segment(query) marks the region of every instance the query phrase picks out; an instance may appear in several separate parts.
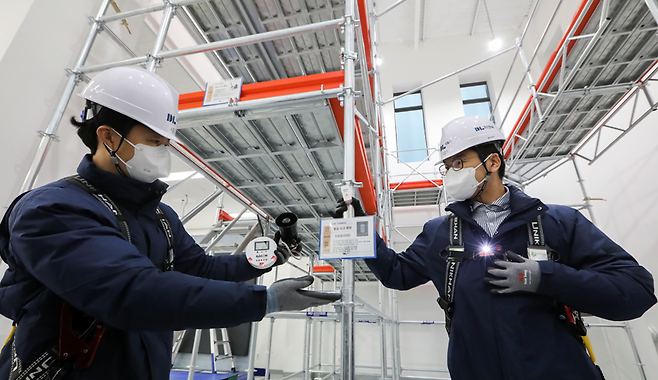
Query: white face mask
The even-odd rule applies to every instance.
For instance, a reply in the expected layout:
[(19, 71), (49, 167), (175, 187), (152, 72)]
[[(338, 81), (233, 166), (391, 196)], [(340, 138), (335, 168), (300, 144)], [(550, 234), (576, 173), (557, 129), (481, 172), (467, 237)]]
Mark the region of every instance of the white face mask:
[[(480, 185), (485, 181), (487, 177), (481, 181), (476, 180), (476, 170), (484, 164), (481, 162), (477, 167), (466, 167), (459, 170), (455, 170), (452, 168), (448, 170), (443, 179), (444, 184), (448, 197), (456, 201), (463, 201), (472, 198)], [(488, 160), (491, 155), (489, 155), (484, 161)]]
[(152, 146), (141, 144), (134, 144), (126, 139), (124, 140), (134, 147), (134, 157), (126, 162), (117, 155), (116, 157), (126, 165), (130, 177), (145, 183), (151, 183), (160, 178), (168, 177), (171, 170), (171, 155), (166, 145)]

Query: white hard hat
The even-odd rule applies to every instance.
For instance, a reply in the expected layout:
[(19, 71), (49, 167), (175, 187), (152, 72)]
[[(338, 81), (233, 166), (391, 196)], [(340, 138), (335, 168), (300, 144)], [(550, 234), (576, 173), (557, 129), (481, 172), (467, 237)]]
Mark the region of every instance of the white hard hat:
[(440, 142), (440, 156), (441, 160), (451, 157), (465, 150), (481, 144), (489, 143), (499, 141), (503, 143), (506, 139), (502, 133), (494, 123), (484, 118), (476, 116), (468, 116), (455, 119), (451, 121), (442, 128), (442, 134)]
[(132, 67), (116, 67), (97, 74), (80, 95), (80, 96), (90, 101), (118, 112), (135, 120), (164, 137), (179, 142), (176, 137), (179, 95), (177, 91), (163, 79), (154, 73), (140, 68)]

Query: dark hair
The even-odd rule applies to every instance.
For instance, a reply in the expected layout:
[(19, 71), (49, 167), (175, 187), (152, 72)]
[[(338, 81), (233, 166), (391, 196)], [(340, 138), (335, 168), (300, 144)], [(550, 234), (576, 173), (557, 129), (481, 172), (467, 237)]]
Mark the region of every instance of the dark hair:
[(99, 127), (104, 125), (110, 127), (123, 136), (126, 137), (132, 128), (140, 123), (129, 117), (110, 109), (88, 101), (86, 112), (93, 113), (94, 117), (86, 121), (83, 113), (81, 123), (74, 119), (76, 118), (71, 116), (70, 123), (78, 129), (77, 133), (81, 140), (90, 150), (92, 155), (96, 153), (98, 145), (98, 137), (96, 132)]
[(487, 143), (475, 146), (473, 149), (478, 155), (481, 161), (484, 161), (489, 155), (494, 154), (498, 154), (501, 161), (501, 165), (497, 172), (500, 179), (502, 180), (505, 174), (505, 162), (502, 153), (501, 144), (498, 142), (494, 142), (490, 143)]

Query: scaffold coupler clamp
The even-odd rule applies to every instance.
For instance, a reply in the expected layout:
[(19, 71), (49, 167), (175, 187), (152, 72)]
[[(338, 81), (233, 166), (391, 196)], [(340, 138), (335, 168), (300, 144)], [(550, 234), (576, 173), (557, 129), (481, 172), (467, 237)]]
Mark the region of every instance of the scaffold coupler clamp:
[(151, 53), (147, 53), (147, 63), (152, 60), (154, 60), (156, 64), (156, 67), (161, 67), (161, 63), (163, 59), (161, 57), (154, 55)]
[(340, 59), (341, 65), (341, 67), (344, 71), (344, 65), (346, 60), (348, 59), (356, 61), (358, 58), (358, 53), (354, 51), (348, 52), (346, 52), (344, 47), (341, 47)]
[(53, 133), (49, 133), (45, 131), (39, 130), (36, 132), (43, 138), (48, 138), (55, 142), (60, 142), (59, 136)]

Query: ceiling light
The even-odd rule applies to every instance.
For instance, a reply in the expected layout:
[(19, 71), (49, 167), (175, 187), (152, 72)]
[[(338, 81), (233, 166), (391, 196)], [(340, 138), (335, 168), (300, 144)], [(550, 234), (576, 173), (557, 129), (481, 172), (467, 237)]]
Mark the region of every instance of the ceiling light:
[(194, 171), (186, 171), (182, 172), (177, 172), (171, 173), (168, 177), (160, 179), (164, 182), (167, 182), (180, 181), (192, 176), (191, 180), (192, 179), (204, 178), (202, 175)]
[(499, 50), (502, 46), (502, 42), (501, 40), (496, 38), (492, 38), (489, 43), (488, 46), (489, 50), (494, 51), (495, 51)]
[(375, 58), (375, 62), (376, 66), (381, 66), (383, 62), (382, 58), (380, 57), (382, 56), (376, 55)]

